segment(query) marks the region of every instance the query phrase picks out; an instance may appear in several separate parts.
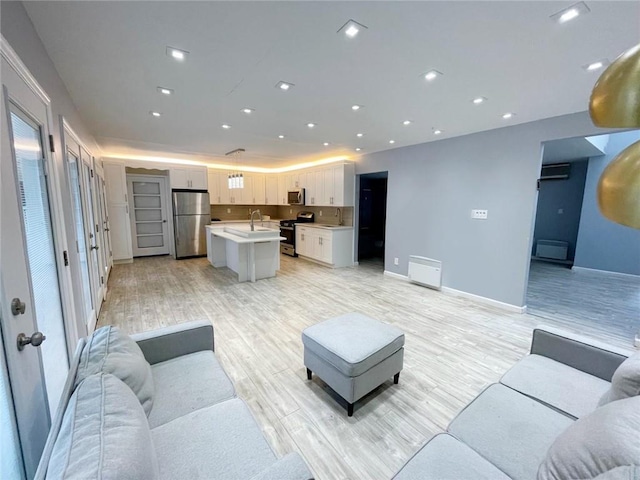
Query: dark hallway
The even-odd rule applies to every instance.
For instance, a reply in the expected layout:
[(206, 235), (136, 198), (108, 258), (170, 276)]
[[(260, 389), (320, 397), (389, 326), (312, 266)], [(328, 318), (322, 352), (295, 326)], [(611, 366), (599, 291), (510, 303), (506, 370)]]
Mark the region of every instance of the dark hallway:
[(361, 175), (360, 180), (359, 213), (358, 244), (358, 261), (367, 260), (379, 261), (384, 265), (387, 186), (388, 172), (379, 172), (377, 173)]

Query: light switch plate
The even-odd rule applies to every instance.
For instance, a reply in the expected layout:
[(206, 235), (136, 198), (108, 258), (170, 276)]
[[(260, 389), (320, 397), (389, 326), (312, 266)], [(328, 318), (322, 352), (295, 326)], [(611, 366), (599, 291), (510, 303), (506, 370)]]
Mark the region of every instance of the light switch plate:
[(394, 259), (394, 265), (399, 265), (399, 259), (400, 258), (396, 257)]
[(471, 211), (471, 218), (476, 219), (487, 219), (488, 217), (488, 210), (475, 209)]

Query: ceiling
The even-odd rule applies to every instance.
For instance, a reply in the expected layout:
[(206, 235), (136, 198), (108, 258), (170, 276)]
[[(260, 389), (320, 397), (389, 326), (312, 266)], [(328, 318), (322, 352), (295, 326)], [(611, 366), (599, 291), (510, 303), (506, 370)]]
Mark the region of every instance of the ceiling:
[(544, 143), (543, 158), (542, 164), (549, 164), (565, 162), (579, 161), (606, 154), (604, 148), (600, 148), (593, 143), (592, 139), (606, 137), (607, 140), (610, 135), (602, 135), (597, 137), (578, 137), (548, 141)]
[[(585, 110), (598, 72), (587, 72), (582, 66), (601, 59), (611, 60), (639, 41), (640, 2), (587, 2), (591, 12), (562, 25), (548, 18), (573, 2), (269, 2), (186, 2), (182, 1), (82, 2), (43, 1), (25, 3), (25, 7), (78, 109), (106, 155), (152, 155), (220, 161), (228, 150), (246, 148), (242, 161), (251, 166), (278, 167), (341, 155), (356, 155), (441, 139)], [(338, 30), (350, 18), (369, 27), (351, 40)], [(168, 45), (190, 52), (185, 62), (177, 62), (165, 54)], [(433, 68), (444, 74), (430, 83), (422, 75)], [(286, 93), (274, 87), (280, 80), (296, 84)], [(176, 90), (170, 97), (157, 92), (158, 85)], [(479, 106), (471, 101), (480, 95), (488, 100)], [(245, 106), (256, 110), (248, 116), (241, 111)], [(510, 111), (516, 115), (507, 121), (501, 116)], [(149, 115), (149, 111), (163, 112), (159, 119)], [(357, 112), (350, 109), (353, 104), (363, 105)], [(318, 124), (311, 130), (306, 125), (309, 121)], [(444, 132), (434, 136), (434, 127)]]

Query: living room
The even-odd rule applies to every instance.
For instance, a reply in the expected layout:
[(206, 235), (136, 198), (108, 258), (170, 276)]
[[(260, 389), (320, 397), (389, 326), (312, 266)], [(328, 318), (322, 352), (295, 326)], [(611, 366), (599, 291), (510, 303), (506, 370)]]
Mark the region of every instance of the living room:
[[(496, 382), (529, 352), (534, 328), (540, 323), (564, 328), (633, 353), (633, 338), (605, 333), (576, 317), (573, 324), (528, 315), (526, 295), (543, 142), (615, 132), (615, 127), (596, 127), (587, 112), (592, 88), (606, 67), (637, 42), (639, 5), (631, 2), (580, 2), (575, 19), (557, 20), (575, 6), (561, 2), (376, 3), (372, 4), (332, 3), (112, 2), (2, 2), (3, 86), (21, 79), (46, 103), (42, 133), (53, 146), (47, 173), (53, 259), (61, 322), (45, 331), (37, 314), (18, 333), (43, 332), (42, 356), (29, 346), (20, 351), (21, 359), (31, 355), (25, 374), (45, 371), (38, 392), (47, 415), (34, 421), (35, 403), (20, 402), (28, 388), (14, 383), (16, 368), (6, 353), (14, 407), (3, 412), (3, 426), (22, 416), (49, 432), (78, 346), (96, 329), (113, 324), (125, 334), (137, 334), (199, 321), (214, 326), (216, 357), (240, 399), (245, 402), (276, 458), (296, 451), (316, 478), (391, 478), (489, 384)], [(279, 175), (302, 168), (323, 168), (334, 160), (354, 167), (352, 199), (343, 221), (354, 230), (352, 261), (357, 262), (358, 184), (361, 175), (387, 174), (383, 272), (374, 262), (341, 269), (282, 255), (276, 276), (256, 282), (239, 283), (231, 269), (214, 267), (204, 258), (176, 260), (169, 256), (131, 258), (131, 263), (114, 263), (106, 252), (117, 247), (114, 232), (86, 232), (86, 253), (74, 241), (82, 227), (74, 221), (74, 205), (87, 214), (90, 198), (81, 182), (76, 196), (71, 179), (76, 164), (81, 179), (101, 174), (106, 163), (155, 171), (163, 163), (237, 174)], [(307, 328), (355, 311), (401, 330), (406, 338), (404, 366), (398, 385), (392, 375), (372, 392), (357, 400), (351, 417), (346, 414), (347, 402), (320, 373), (307, 380), (301, 334)], [(3, 299), (30, 298), (28, 264), (28, 240), (5, 238), (7, 215), (3, 214)], [(34, 477), (47, 435), (30, 448), (20, 421), (12, 430), (16, 478)], [(439, 291), (408, 282), (410, 255), (437, 259), (442, 265)], [(247, 206), (211, 205), (215, 216), (246, 214)], [(9, 271), (21, 271), (26, 293), (10, 293)], [(3, 149), (3, 189), (15, 176)], [(312, 206), (318, 223), (321, 210), (337, 224), (336, 207)], [(303, 208), (271, 205), (271, 217)], [(4, 350), (16, 341), (3, 322)], [(15, 97), (15, 105), (36, 118), (36, 110)], [(232, 160), (223, 153), (246, 146), (246, 153)], [(181, 48), (186, 57), (181, 63), (166, 47)], [(477, 208), (488, 212), (485, 220), (470, 217)], [(197, 92), (211, 83), (211, 99)], [(268, 202), (249, 204), (248, 211), (264, 208)], [(5, 304), (2, 319), (15, 318)], [(78, 153), (76, 163), (69, 160), (70, 149)], [(345, 32), (356, 22), (354, 38)], [(9, 68), (25, 73), (11, 78)]]

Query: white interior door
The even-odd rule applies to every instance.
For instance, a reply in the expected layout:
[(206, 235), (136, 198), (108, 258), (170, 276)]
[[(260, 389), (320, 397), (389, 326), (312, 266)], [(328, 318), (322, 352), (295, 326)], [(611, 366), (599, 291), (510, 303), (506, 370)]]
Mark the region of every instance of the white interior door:
[(102, 247), (101, 251), (102, 261), (102, 266), (104, 278), (104, 283), (105, 290), (108, 283), (108, 278), (112, 264), (111, 245), (109, 221), (106, 203), (106, 188), (105, 181), (102, 175), (96, 173), (96, 196), (98, 208), (100, 216), (101, 228), (101, 239)]
[(128, 195), (130, 202), (131, 213), (130, 217), (133, 252), (133, 257), (169, 254), (169, 246), (168, 211), (166, 199), (166, 178), (159, 176), (127, 175)]
[[(9, 64), (7, 51), (3, 43), (2, 73), (3, 93), (0, 117), (2, 121), (1, 133), (0, 252), (0, 300), (3, 355), (6, 360), (6, 371), (0, 372), (2, 397), (10, 391), (9, 398), (1, 398), (2, 440), (1, 470), (5, 475), (5, 466), (19, 478), (25, 475), (29, 478), (34, 475), (50, 426), (51, 411), (55, 411), (68, 372), (68, 360), (55, 236), (51, 210), (49, 173), (51, 169), (49, 153), (45, 147), (49, 132), (48, 99), (34, 82), (27, 83), (25, 70), (18, 58)], [(17, 439), (22, 458), (15, 457)], [(43, 338), (36, 334), (39, 329), (47, 338), (38, 348)], [(8, 425), (10, 432), (3, 431)]]
[(79, 155), (79, 145), (65, 136), (66, 156), (66, 165), (72, 206), (75, 242), (75, 248), (77, 256), (77, 273), (74, 277), (74, 286), (81, 299), (81, 315), (88, 333), (96, 322), (97, 316), (94, 300), (95, 296), (92, 287), (90, 267), (90, 252), (89, 234), (85, 217), (84, 205), (81, 186), (82, 182), (82, 167)]

